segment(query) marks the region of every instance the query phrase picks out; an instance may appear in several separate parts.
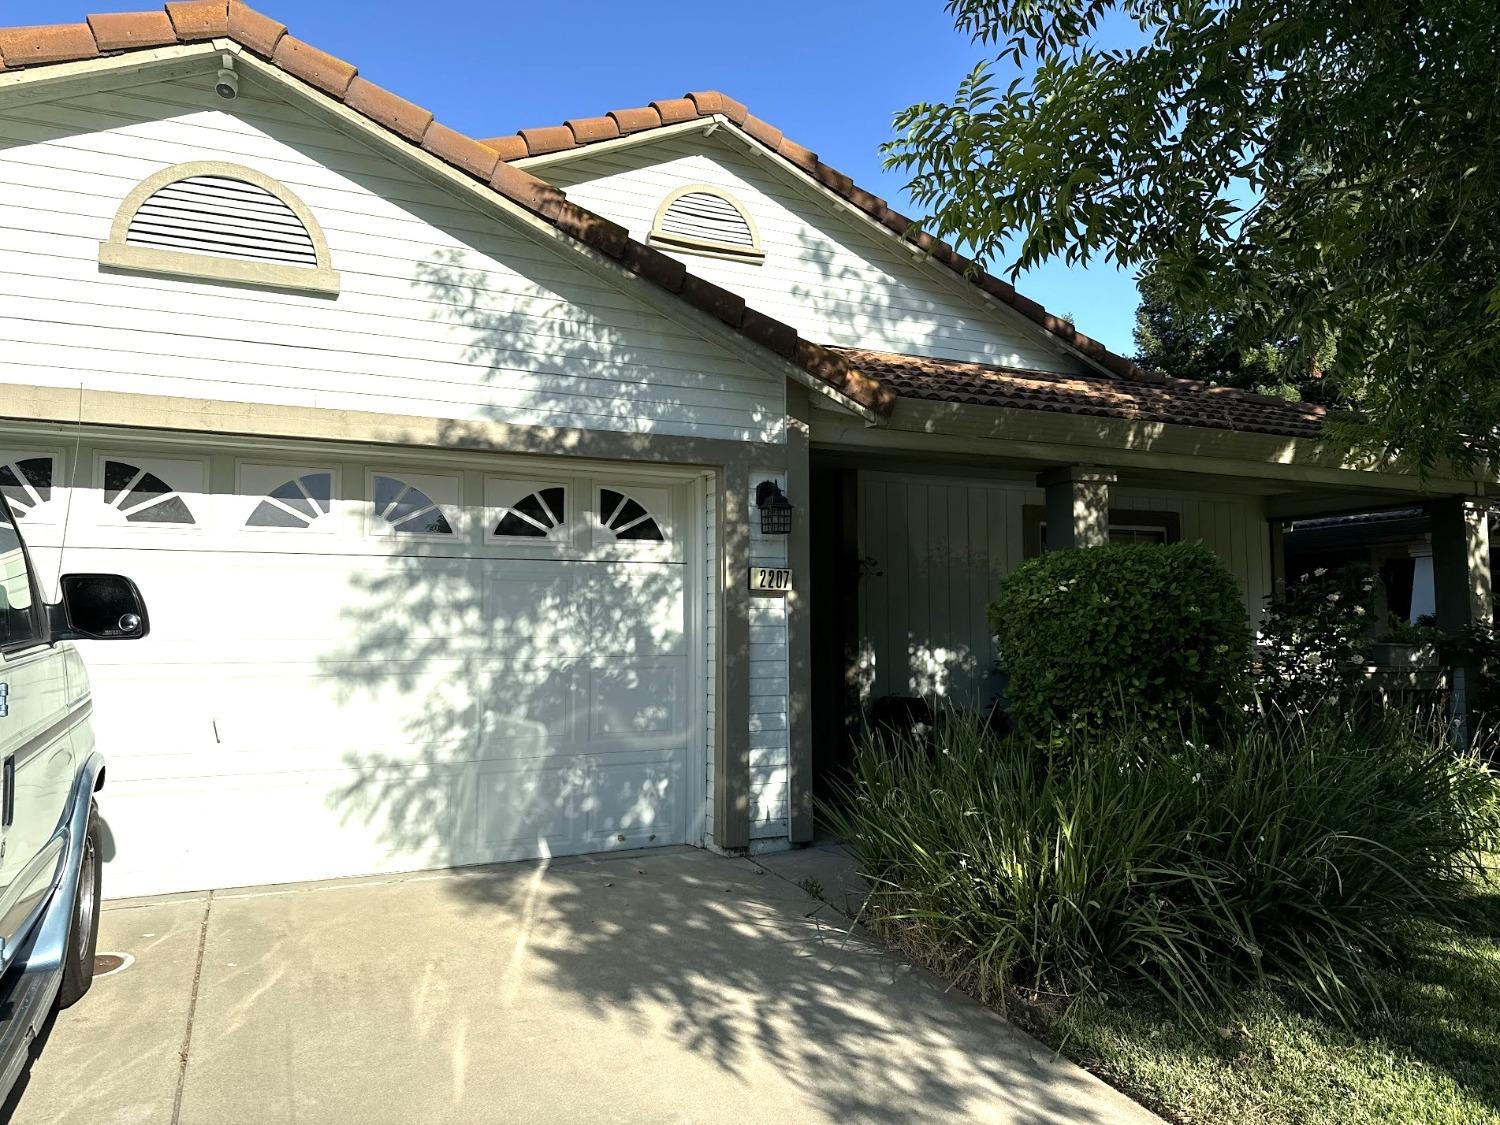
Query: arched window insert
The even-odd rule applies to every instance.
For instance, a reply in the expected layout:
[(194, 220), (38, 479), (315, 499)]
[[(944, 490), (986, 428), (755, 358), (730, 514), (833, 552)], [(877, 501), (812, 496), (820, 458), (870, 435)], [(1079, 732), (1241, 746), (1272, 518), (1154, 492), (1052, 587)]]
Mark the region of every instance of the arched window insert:
[(763, 262), (765, 255), (755, 223), (743, 206), (725, 191), (708, 185), (693, 185), (677, 189), (669, 194), (658, 209), (648, 239), (650, 244), (664, 248), (708, 256), (755, 262)]
[(289, 190), (268, 176), (244, 166), (211, 161), (178, 164), (148, 177), (129, 194), (116, 215), (108, 242), (100, 243), (99, 260), (103, 267), (324, 294), (338, 294), (340, 277), (332, 268), (326, 239), (311, 211)]

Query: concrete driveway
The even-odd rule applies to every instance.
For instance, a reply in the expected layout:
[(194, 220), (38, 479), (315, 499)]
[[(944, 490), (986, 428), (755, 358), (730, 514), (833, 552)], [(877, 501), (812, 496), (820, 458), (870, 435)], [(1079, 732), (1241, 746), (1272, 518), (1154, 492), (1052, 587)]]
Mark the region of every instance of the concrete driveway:
[(385, 1123), (952, 1120), (1042, 1123), (1154, 1122), (1158, 1119), (970, 1001), (848, 931), (848, 921), (795, 884), (811, 873), (836, 901), (843, 876), (838, 853), (809, 851), (751, 861), (680, 848), (613, 856), (110, 903), (103, 914), (99, 950), (131, 953), (135, 964), (97, 982), (82, 1003), (57, 1017), (16, 1101), (14, 1122), (169, 1123), (187, 1125), (311, 1122)]

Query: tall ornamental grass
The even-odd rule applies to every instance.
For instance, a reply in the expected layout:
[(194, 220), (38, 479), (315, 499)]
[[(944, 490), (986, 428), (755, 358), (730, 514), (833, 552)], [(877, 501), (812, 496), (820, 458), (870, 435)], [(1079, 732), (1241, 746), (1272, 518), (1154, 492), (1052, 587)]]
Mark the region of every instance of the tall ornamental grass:
[(1440, 735), (1393, 714), (1355, 722), (1329, 708), (1286, 722), (1257, 722), (1203, 741), (1121, 729), (1042, 744), (1020, 737), (1001, 738), (954, 722), (934, 741), (890, 732), (870, 736), (859, 750), (848, 799), (828, 812), (836, 829), (857, 851), (874, 888), (866, 915), (905, 946), (990, 1000), (1004, 1003), (1014, 988), (1067, 1001), (1129, 976), (1147, 981), (1184, 1014), (1196, 1018), (1246, 982), (1274, 982), (1336, 1017), (1378, 998), (1369, 987), (1371, 968), (1400, 955), (1404, 938), (1424, 922), (1447, 919), (1497, 836), (1496, 779), (1474, 758), (1456, 756)]

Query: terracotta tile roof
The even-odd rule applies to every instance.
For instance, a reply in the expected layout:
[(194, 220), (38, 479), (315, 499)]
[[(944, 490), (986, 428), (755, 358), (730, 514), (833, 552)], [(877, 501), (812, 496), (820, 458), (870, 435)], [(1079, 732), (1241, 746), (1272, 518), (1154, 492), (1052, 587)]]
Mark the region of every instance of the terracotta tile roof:
[(902, 398), (1037, 410), (1078, 415), (1175, 424), (1297, 438), (1318, 438), (1326, 412), (1324, 408), (1182, 379), (1162, 379), (1150, 384), (1099, 373), (1062, 374), (848, 348), (833, 348), (856, 368), (894, 390)]
[(613, 110), (606, 117), (617, 125), (617, 131), (599, 130), (596, 125), (602, 118), (578, 118), (548, 129), (522, 129), (518, 133), (485, 140), (508, 162), (573, 149), (672, 124), (719, 115), (736, 128), (903, 239), (927, 253), (995, 299), (1018, 312), (1105, 369), (1124, 378), (1155, 378), (1132, 363), (1016, 291), (1010, 284), (991, 274), (919, 228), (914, 220), (895, 212), (883, 199), (859, 188), (851, 178), (821, 161), (815, 152), (783, 135), (782, 131), (749, 113), (746, 105), (719, 91), (695, 91), (679, 99), (651, 102), (648, 106)]
[[(481, 142), (437, 122), (432, 113), (360, 77), (354, 66), (291, 36), (284, 25), (235, 0), (190, 0), (165, 4), (165, 11), (94, 15), (84, 23), (0, 29), (0, 72), (224, 37), (485, 185), (563, 232), (615, 260), (631, 273), (678, 296), (874, 412), (889, 416), (899, 396), (1156, 421), (1302, 437), (1316, 437), (1323, 413), (1313, 408), (1180, 380), (1166, 380), (1109, 351), (926, 233), (900, 214), (722, 92), (706, 91)], [(562, 191), (509, 162), (533, 155), (569, 149), (716, 114), (889, 229), (1093, 360), (1109, 374), (1058, 375), (820, 345), (801, 338), (795, 328), (747, 307), (742, 297), (688, 273), (683, 263), (630, 238), (625, 228), (570, 202)]]
[(669, 291), (804, 370), (858, 404), (881, 415), (890, 415), (897, 396), (874, 379), (863, 375), (838, 354), (800, 337), (794, 328), (747, 307), (741, 297), (688, 273), (681, 263), (629, 237), (626, 229), (569, 202), (562, 191), (501, 159), (538, 149), (553, 151), (669, 120), (685, 120), (697, 115), (696, 103), (682, 98), (631, 114), (574, 122), (484, 144), (436, 121), (430, 112), (358, 76), (356, 67), (292, 36), (284, 25), (235, 0), (190, 0), (165, 4), (165, 11), (90, 16), (86, 23), (0, 28), (0, 72), (89, 59), (153, 47), (227, 39), (466, 174), (651, 283)]

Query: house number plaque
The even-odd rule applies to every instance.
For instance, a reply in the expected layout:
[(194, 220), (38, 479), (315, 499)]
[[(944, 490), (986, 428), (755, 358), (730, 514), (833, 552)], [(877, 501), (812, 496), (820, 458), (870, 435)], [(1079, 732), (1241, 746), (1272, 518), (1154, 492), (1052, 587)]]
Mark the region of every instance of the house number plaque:
[(753, 567), (749, 569), (749, 581), (750, 589), (753, 593), (774, 594), (784, 594), (791, 589), (791, 569), (787, 568)]

